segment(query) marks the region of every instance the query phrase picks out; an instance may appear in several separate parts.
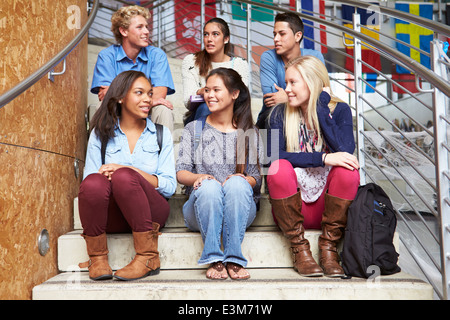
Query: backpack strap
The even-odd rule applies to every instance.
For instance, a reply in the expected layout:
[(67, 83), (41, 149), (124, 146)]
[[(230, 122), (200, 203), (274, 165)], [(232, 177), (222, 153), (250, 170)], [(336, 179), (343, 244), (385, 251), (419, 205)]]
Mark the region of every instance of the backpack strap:
[(155, 123), (157, 136), (157, 141), (159, 148), (159, 155), (161, 151), (162, 150), (163, 134), (163, 129), (164, 129), (163, 125)]
[[(159, 148), (158, 156), (161, 152), (162, 148), (163, 136), (163, 132), (164, 128), (163, 125), (155, 123), (157, 137), (157, 141)], [(107, 143), (102, 143), (101, 148), (101, 153), (102, 165), (105, 164), (105, 159), (106, 149)]]
[(194, 122), (194, 151), (197, 149), (200, 143), (202, 131), (204, 127), (206, 120), (207, 115), (203, 117), (201, 117)]

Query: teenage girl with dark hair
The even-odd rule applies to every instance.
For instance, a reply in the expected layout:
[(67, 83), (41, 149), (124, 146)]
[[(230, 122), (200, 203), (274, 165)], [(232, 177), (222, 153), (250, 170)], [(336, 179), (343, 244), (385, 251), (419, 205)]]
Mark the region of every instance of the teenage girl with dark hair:
[[(206, 80), (204, 97), (211, 113), (207, 117), (192, 121), (185, 127), (180, 146), (176, 169), (178, 182), (188, 187), (189, 198), (182, 209), (187, 227), (194, 231), (200, 231), (204, 244), (203, 251), (198, 264), (210, 264), (205, 276), (211, 279), (225, 279), (229, 276), (233, 279), (248, 279), (251, 275), (243, 268), (248, 264), (240, 248), (245, 232), (256, 216), (256, 205), (260, 195), (261, 177), (259, 161), (262, 156), (262, 145), (259, 133), (253, 123), (250, 105), (251, 98), (248, 89), (237, 72), (226, 68), (219, 68), (211, 71)], [(196, 138), (200, 131), (201, 135), (196, 146)], [(221, 237), (224, 250), (221, 249)]]
[(203, 35), (204, 49), (194, 54), (190, 54), (185, 57), (182, 64), (183, 92), (185, 105), (190, 111), (186, 114), (185, 123), (186, 124), (194, 119), (197, 119), (210, 113), (205, 103), (200, 104), (194, 111), (190, 105), (190, 97), (197, 95), (204, 96), (206, 77), (210, 70), (221, 67), (235, 69), (241, 76), (244, 84), (248, 85), (249, 71), (248, 64), (244, 59), (237, 57), (231, 57), (230, 31), (227, 23), (222, 18), (212, 18), (204, 25)]
[[(89, 277), (94, 280), (108, 279), (112, 278), (112, 271), (108, 263), (108, 253), (106, 233), (128, 232), (132, 230), (136, 255), (129, 265), (117, 271), (114, 276), (122, 280), (132, 280), (159, 273), (160, 262), (158, 248), (159, 227), (164, 225), (169, 214), (169, 204), (165, 198), (169, 198), (175, 191), (176, 183), (172, 136), (168, 128), (164, 127), (161, 151), (158, 145), (155, 125), (148, 117), (152, 104), (152, 87), (144, 73), (136, 71), (126, 71), (119, 74), (112, 82), (99, 108), (91, 121), (92, 130), (88, 144), (84, 174), (84, 179), (80, 185), (79, 198), (80, 219), (83, 227), (83, 236), (86, 242), (89, 259), (88, 263), (80, 264), (80, 267), (89, 267)], [(104, 164), (102, 160), (102, 145), (106, 146)]]

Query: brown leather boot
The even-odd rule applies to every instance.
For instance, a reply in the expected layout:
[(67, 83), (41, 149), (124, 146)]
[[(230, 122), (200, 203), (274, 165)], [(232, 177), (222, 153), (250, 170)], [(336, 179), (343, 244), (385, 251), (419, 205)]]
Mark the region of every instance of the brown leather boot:
[(325, 275), (329, 277), (338, 277), (345, 276), (345, 272), (339, 263), (339, 255), (337, 251), (337, 245), (343, 234), (347, 221), (347, 211), (352, 201), (335, 197), (325, 193), (325, 209), (322, 220), (322, 233), (319, 239), (319, 262), (324, 271)]
[(302, 276), (323, 276), (323, 271), (315, 261), (311, 254), (309, 242), (304, 236), (304, 232), (305, 230), (303, 226), (304, 217), (301, 213), (302, 202), (300, 192), (299, 192), (289, 197), (281, 199), (274, 199), (270, 198), (274, 215), (277, 220), (278, 224), (284, 235), (291, 243), (291, 249), (293, 256), (294, 269)]
[(112, 279), (112, 271), (109, 265), (108, 260), (108, 256), (107, 241), (106, 232), (98, 236), (92, 237), (82, 234), (82, 236), (86, 242), (87, 252), (90, 259), (86, 262), (80, 263), (78, 267), (83, 268), (88, 267), (89, 271), (89, 275), (90, 279), (95, 280), (101, 280)]
[(115, 273), (114, 277), (120, 280), (134, 280), (153, 275), (159, 274), (160, 270), (160, 261), (158, 249), (158, 238), (161, 233), (159, 231), (160, 224), (153, 222), (153, 230), (142, 232), (133, 232), (134, 245), (136, 254), (133, 260), (126, 266)]

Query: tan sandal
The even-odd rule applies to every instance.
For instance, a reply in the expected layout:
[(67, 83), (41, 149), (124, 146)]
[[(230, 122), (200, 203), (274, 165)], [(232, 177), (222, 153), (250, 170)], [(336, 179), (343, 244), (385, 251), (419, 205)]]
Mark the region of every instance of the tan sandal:
[[(206, 277), (209, 279), (216, 280), (224, 280), (228, 278), (228, 274), (227, 272), (223, 273), (223, 271), (225, 268), (224, 264), (222, 262), (218, 261), (211, 264), (206, 273)], [(208, 272), (212, 269), (213, 269), (218, 272), (221, 276), (219, 277), (213, 277), (210, 275), (208, 275)]]
[[(246, 280), (250, 278), (250, 275), (247, 270), (242, 266), (235, 263), (229, 262), (227, 264), (227, 271), (231, 279), (236, 280)], [(247, 271), (247, 275), (245, 276), (241, 276), (238, 274), (242, 269), (246, 271)], [(234, 275), (230, 272), (234, 272)]]

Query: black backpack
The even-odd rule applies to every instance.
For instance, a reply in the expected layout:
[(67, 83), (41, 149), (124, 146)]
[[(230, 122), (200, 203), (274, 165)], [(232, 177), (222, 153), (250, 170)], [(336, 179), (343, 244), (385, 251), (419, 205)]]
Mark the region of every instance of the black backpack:
[(348, 210), (348, 216), (344, 239), (343, 248), (341, 255), (343, 268), (347, 276), (353, 276), (357, 277), (368, 278), (375, 274), (375, 276), (392, 274), (402, 271), (397, 264), (399, 254), (397, 253), (393, 244), (393, 239), (397, 223), (397, 219), (391, 201), (383, 189), (375, 183), (370, 183), (359, 187), (355, 198)]

